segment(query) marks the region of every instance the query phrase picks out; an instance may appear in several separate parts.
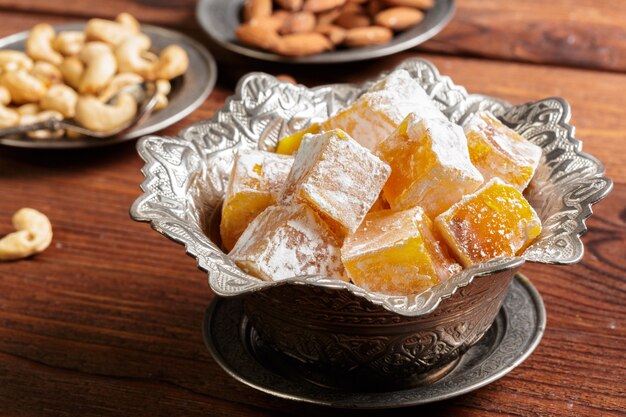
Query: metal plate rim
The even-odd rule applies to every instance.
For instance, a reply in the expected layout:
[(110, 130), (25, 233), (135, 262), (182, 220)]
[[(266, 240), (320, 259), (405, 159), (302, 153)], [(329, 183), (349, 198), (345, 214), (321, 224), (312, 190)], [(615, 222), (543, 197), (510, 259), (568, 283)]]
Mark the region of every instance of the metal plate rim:
[[(48, 141), (35, 141), (6, 138), (0, 138), (0, 145), (22, 148), (51, 150), (60, 149), (68, 149), (91, 148), (111, 145), (135, 139), (145, 135), (155, 133), (183, 119), (203, 104), (214, 88), (217, 78), (217, 66), (214, 58), (206, 48), (194, 39), (180, 32), (157, 26), (141, 24), (142, 32), (150, 36), (159, 35), (170, 39), (194, 50), (204, 64), (203, 68), (197, 71), (205, 71), (207, 81), (203, 89), (199, 90), (194, 100), (184, 105), (180, 111), (174, 108), (176, 101), (170, 103), (174, 112), (164, 120), (150, 124), (150, 117), (141, 125), (122, 136), (109, 139), (96, 139)], [(0, 39), (0, 49), (9, 48), (16, 43), (24, 41), (28, 37), (29, 29)], [(55, 31), (60, 31), (82, 29), (87, 22), (80, 21), (66, 24), (54, 25)], [(167, 112), (168, 108), (161, 111)]]
[(346, 50), (328, 52), (318, 55), (299, 57), (287, 57), (223, 39), (213, 27), (211, 18), (205, 11), (208, 5), (217, 0), (200, 0), (196, 7), (196, 19), (205, 33), (215, 42), (229, 51), (252, 58), (273, 62), (296, 64), (311, 64), (316, 65), (355, 62), (379, 58), (397, 53), (414, 47), (433, 37), (446, 27), (452, 18), (456, 9), (456, 0), (439, 0), (444, 4), (441, 18), (425, 30), (407, 39), (396, 41), (392, 40), (389, 44), (372, 47), (368, 47)]
[[(525, 275), (518, 272), (514, 278), (514, 282), (522, 286), (527, 297), (534, 307), (536, 315), (536, 320), (534, 331), (525, 341), (524, 349), (520, 351), (518, 356), (504, 368), (471, 385), (461, 389), (451, 391), (446, 394), (417, 400), (391, 404), (387, 403), (380, 403), (360, 404), (355, 401), (345, 401), (340, 403), (321, 400), (304, 396), (287, 393), (262, 385), (239, 374), (235, 368), (226, 360), (213, 342), (209, 334), (209, 327), (219, 303), (237, 301), (232, 299), (215, 296), (206, 312), (202, 326), (202, 336), (205, 344), (215, 362), (228, 374), (236, 380), (247, 386), (272, 396), (305, 404), (310, 404), (341, 409), (351, 409), (368, 410), (402, 408), (426, 404), (446, 400), (463, 395), (481, 388), (503, 377), (522, 363), (532, 354), (539, 344), (545, 332), (547, 317), (544, 303), (538, 290)], [(419, 390), (420, 386), (409, 390)]]

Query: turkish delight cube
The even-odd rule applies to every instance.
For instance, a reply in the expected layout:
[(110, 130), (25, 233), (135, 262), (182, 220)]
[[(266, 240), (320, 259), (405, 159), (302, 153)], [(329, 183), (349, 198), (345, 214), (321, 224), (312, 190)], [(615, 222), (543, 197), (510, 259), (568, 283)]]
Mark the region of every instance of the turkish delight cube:
[(341, 130), (332, 130), (315, 135), (306, 135), (295, 157), (293, 167), (284, 185), (279, 198), (280, 203), (287, 205), (299, 202), (307, 204), (318, 212), (334, 231), (340, 235), (354, 232), (378, 197), (381, 190), (390, 173), (390, 167)]
[(235, 157), (234, 163), (224, 199), (220, 229), (223, 245), (228, 250), (232, 249), (244, 230), (256, 216), (269, 206), (275, 204), (279, 193), (288, 175), (293, 163), (293, 157), (275, 154), (258, 150), (245, 150), (239, 152)]
[(383, 191), (384, 196), (393, 210), (401, 210), (416, 206), (422, 207), (430, 218), (435, 217), (461, 199), (463, 195), (474, 192), (483, 182), (483, 177), (470, 161), (466, 139), (460, 126), (443, 119), (422, 119), (411, 113), (389, 137), (376, 148), (375, 153), (393, 169)]
[(465, 267), (500, 256), (513, 256), (522, 253), (541, 232), (541, 222), (534, 210), (518, 189), (504, 182), (498, 178), (494, 178), (474, 194), (466, 196), (435, 219), (435, 224), (446, 242)]
[(368, 149), (372, 149), (391, 134), (409, 113), (414, 113), (421, 118), (439, 118), (446, 119), (417, 81), (413, 79), (406, 70), (396, 70), (375, 84), (364, 94), (351, 105), (330, 118), (321, 124), (322, 131), (339, 128), (351, 135), (355, 140)]
[(330, 229), (314, 210), (303, 204), (297, 204), (290, 206), (271, 206), (258, 215), (246, 229), (229, 255), (238, 266), (248, 273), (264, 280), (280, 280), (296, 276), (319, 275), (344, 279), (345, 275), (340, 256), (340, 242)]
[(516, 132), (503, 124), (489, 112), (481, 112), (474, 115), (464, 126), (465, 133), (467, 138), (470, 158), (473, 163), (487, 181), (497, 176), (505, 182), (514, 186), (521, 191), (525, 189), (532, 178), (542, 156), (542, 151), (540, 147), (529, 142)]
[(385, 201), (382, 191), (370, 209), (368, 213), (384, 210), (389, 209), (390, 207), (386, 200)]
[(291, 155), (295, 154), (299, 148), (303, 137), (307, 134), (315, 134), (319, 133), (321, 128), (318, 123), (313, 123), (305, 129), (298, 131), (289, 136), (283, 138), (279, 140), (276, 150), (276, 153), (280, 154)]
[(420, 206), (403, 211), (385, 210), (371, 213), (367, 216), (357, 232), (347, 237), (342, 248), (342, 259), (347, 273), (355, 284), (373, 292), (404, 295), (420, 293), (426, 289), (448, 279), (452, 274), (460, 271), (461, 267), (453, 259), (438, 233), (433, 229), (433, 225)]

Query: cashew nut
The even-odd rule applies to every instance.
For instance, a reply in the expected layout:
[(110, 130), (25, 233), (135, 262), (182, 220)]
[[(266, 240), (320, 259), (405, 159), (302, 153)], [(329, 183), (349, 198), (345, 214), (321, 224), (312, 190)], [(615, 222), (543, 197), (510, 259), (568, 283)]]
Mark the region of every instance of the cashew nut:
[(85, 69), (80, 81), (79, 88), (79, 92), (83, 94), (96, 94), (108, 84), (117, 71), (117, 63), (115, 57), (112, 52), (110, 47), (105, 43), (99, 42), (90, 42), (84, 47), (79, 56), (81, 60), (85, 63)]
[(28, 103), (30, 104), (25, 104), (17, 108), (16, 110), (20, 117), (23, 116), (33, 116), (37, 114), (41, 111), (40, 107), (38, 103)]
[(160, 110), (166, 107), (169, 102), (167, 97), (171, 90), (171, 83), (167, 80), (157, 80), (156, 84), (157, 90), (157, 99), (155, 107), (155, 110)]
[(114, 46), (118, 45), (129, 37), (139, 32), (133, 24), (132, 25), (127, 17), (121, 18), (122, 22), (117, 22), (96, 18), (89, 20), (85, 28), (86, 37), (88, 41), (102, 41)]
[(26, 70), (18, 70), (16, 71), (3, 73), (0, 77), (0, 84), (9, 90), (13, 103), (20, 104), (39, 101), (46, 94), (46, 86), (41, 80), (25, 71)]
[(24, 52), (12, 50), (0, 50), (0, 73), (4, 72), (8, 72), (15, 71), (19, 69), (29, 70), (33, 68), (33, 63), (32, 59), (27, 56)]
[[(29, 125), (44, 121), (52, 118), (60, 120), (63, 119), (63, 115), (60, 112), (52, 110), (47, 110), (39, 113), (35, 115), (25, 115), (20, 118), (19, 124), (23, 126), (25, 125)], [(27, 132), (27, 136), (33, 139), (57, 139), (63, 136), (65, 132), (61, 129), (55, 131), (45, 130), (39, 130), (35, 131)]]
[(29, 73), (42, 81), (49, 88), (51, 85), (61, 83), (63, 80), (63, 76), (60, 70), (56, 66), (49, 63), (45, 61), (37, 61), (34, 65), (33, 69)]
[(0, 241), (0, 261), (6, 261), (22, 259), (44, 251), (50, 244), (52, 240), (52, 227), (48, 218), (42, 213), (36, 210), (29, 208), (22, 208), (13, 215), (12, 222), (16, 231), (5, 236)]
[(134, 73), (128, 72), (124, 72), (119, 74), (118, 74), (111, 80), (109, 84), (98, 96), (99, 100), (105, 103), (109, 100), (123, 88), (127, 86), (135, 84), (139, 84), (143, 82), (143, 78), (139, 75)]
[(4, 128), (16, 126), (19, 124), (20, 117), (17, 111), (13, 110), (14, 109), (3, 107), (5, 106), (0, 106), (0, 128)]
[(137, 112), (137, 104), (133, 97), (129, 94), (122, 94), (117, 97), (115, 104), (109, 105), (102, 102), (95, 97), (91, 96), (83, 96), (79, 97), (76, 108), (75, 120), (83, 126), (89, 129), (100, 132), (109, 132), (123, 126), (131, 121)]
[(119, 14), (116, 18), (116, 22), (127, 28), (136, 34), (140, 32), (140, 24), (136, 18), (132, 15), (124, 12)]
[(6, 87), (0, 86), (0, 106), (4, 106), (8, 105), (11, 101), (11, 95), (9, 91)]
[(84, 72), (84, 65), (81, 60), (76, 57), (67, 57), (59, 67), (65, 82), (76, 90), (80, 89), (79, 88), (81, 79)]
[(149, 37), (144, 34), (138, 34), (127, 39), (123, 42), (115, 49), (115, 53), (119, 66), (121, 72), (134, 72), (146, 79), (154, 79), (154, 71), (156, 63), (150, 59), (150, 55), (145, 55), (151, 45), (151, 41)]
[(58, 34), (52, 43), (53, 48), (57, 51), (66, 56), (73, 56), (78, 54), (82, 49), (85, 43), (85, 34), (80, 31), (66, 31)]
[(188, 55), (184, 49), (177, 45), (170, 45), (161, 51), (159, 55), (159, 61), (156, 67), (155, 73), (156, 79), (165, 79), (170, 80), (185, 73), (188, 67), (189, 63)]
[(62, 84), (60, 84), (51, 86), (40, 102), (41, 108), (45, 110), (54, 110), (59, 112), (65, 117), (69, 118), (74, 116), (78, 95), (72, 88)]
[(26, 44), (26, 51), (29, 56), (35, 60), (43, 60), (55, 65), (60, 65), (63, 60), (63, 56), (54, 50), (52, 46), (52, 43), (55, 37), (55, 32), (51, 25), (45, 23), (41, 23), (33, 27), (30, 32)]

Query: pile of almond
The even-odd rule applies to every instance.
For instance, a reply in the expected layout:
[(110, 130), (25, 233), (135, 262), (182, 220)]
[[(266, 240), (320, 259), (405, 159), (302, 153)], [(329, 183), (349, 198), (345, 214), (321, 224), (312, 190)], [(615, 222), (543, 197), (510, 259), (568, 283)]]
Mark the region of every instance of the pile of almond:
[(236, 29), (236, 35), (241, 42), (282, 55), (295, 57), (313, 55), (342, 46), (351, 48), (385, 44), (392, 40), (394, 33), (404, 30), (420, 22), (424, 17), (424, 12), (432, 7), (435, 0), (253, 0), (245, 0), (242, 16), (244, 22)]

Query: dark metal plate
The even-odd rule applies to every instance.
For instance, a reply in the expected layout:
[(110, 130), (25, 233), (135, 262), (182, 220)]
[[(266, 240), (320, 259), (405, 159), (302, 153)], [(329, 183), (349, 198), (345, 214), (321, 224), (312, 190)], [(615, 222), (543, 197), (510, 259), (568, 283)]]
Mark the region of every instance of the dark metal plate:
[(423, 404), (455, 397), (480, 388), (502, 377), (524, 361), (538, 345), (545, 329), (546, 315), (541, 296), (527, 278), (518, 273), (512, 283), (502, 308), (492, 326), (485, 336), (448, 369), (444, 370), (444, 376), (433, 382), (407, 389), (360, 392), (336, 384), (331, 376), (314, 375), (279, 355), (265, 350), (244, 316), (241, 299), (215, 297), (207, 311), (203, 327), (205, 342), (217, 363), (234, 378), (249, 386), (277, 397), (314, 404), (341, 408), (368, 409), (394, 408)]
[(299, 57), (286, 57), (248, 46), (238, 41), (235, 35), (235, 30), (240, 24), (240, 11), (244, 0), (200, 0), (197, 6), (196, 13), (197, 19), (205, 32), (216, 42), (227, 49), (246, 56), (268, 61), (302, 64), (321, 64), (360, 61), (390, 55), (413, 47), (433, 37), (443, 29), (453, 16), (455, 7), (455, 0), (437, 0), (433, 8), (426, 12), (424, 19), (418, 24), (411, 28), (397, 34), (390, 43), (384, 45), (350, 49), (342, 49), (311, 56)]

